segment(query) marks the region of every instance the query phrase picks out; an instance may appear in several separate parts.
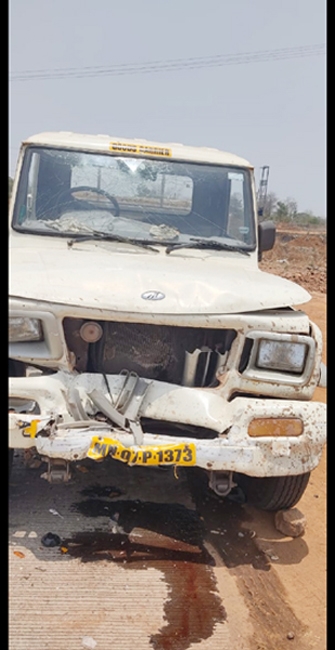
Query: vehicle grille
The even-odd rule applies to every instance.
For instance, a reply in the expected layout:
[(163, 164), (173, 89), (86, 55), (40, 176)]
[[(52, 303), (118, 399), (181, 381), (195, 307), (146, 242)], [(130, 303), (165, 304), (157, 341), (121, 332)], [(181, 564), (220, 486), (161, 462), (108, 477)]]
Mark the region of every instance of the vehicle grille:
[(211, 386), (216, 384), (216, 372), (219, 366), (223, 364), (236, 334), (234, 330), (203, 329), (186, 327), (162, 326), (147, 324), (126, 323), (99, 321), (103, 334), (99, 341), (92, 343), (85, 343), (80, 336), (80, 329), (85, 320), (65, 318), (64, 329), (68, 347), (76, 355), (76, 370), (83, 372), (93, 372), (109, 374), (118, 374), (123, 370), (135, 372), (141, 377), (163, 381), (180, 385), (197, 386)]

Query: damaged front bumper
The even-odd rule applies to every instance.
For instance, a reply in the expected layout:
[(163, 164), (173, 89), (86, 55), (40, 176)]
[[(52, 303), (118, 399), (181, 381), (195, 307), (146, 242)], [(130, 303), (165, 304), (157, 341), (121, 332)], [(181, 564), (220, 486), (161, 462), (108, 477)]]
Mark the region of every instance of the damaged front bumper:
[[(317, 402), (239, 397), (227, 402), (218, 389), (189, 388), (140, 378), (133, 373), (103, 376), (89, 373), (78, 375), (60, 372), (53, 375), (10, 379), (9, 446), (13, 448), (36, 447), (38, 453), (48, 458), (78, 461), (87, 457), (97, 459), (109, 455), (131, 465), (194, 465), (210, 471), (237, 472), (259, 477), (297, 475), (310, 471), (318, 465), (326, 438), (325, 427), (325, 405)], [(146, 433), (142, 427), (143, 418), (159, 422), (171, 422), (211, 430), (216, 437), (202, 438), (166, 433)], [(35, 405), (34, 413), (24, 408), (24, 404), (29, 402)]]

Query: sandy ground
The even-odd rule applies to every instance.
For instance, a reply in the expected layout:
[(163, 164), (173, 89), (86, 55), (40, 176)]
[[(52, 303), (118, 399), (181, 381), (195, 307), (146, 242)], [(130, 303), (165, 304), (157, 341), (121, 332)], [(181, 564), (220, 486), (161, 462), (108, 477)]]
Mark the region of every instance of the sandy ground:
[(325, 232), (312, 232), (289, 229), (287, 226), (281, 225), (277, 230), (275, 246), (272, 250), (264, 253), (260, 266), (265, 271), (279, 275), (300, 284), (310, 292), (326, 293), (327, 276), (326, 259), (326, 249), (327, 237)]
[[(308, 649), (325, 650), (327, 646), (326, 639), (326, 480), (326, 448), (320, 465), (313, 471), (307, 489), (297, 507), (307, 517), (307, 526), (305, 535), (301, 538), (292, 539), (284, 537), (273, 528), (273, 519), (270, 513), (263, 513), (250, 509), (253, 525), (260, 540), (260, 547), (264, 550), (270, 549), (279, 559), (275, 564), (275, 571), (286, 594), (285, 602), (290, 605), (298, 620), (306, 627), (305, 631)], [(311, 302), (300, 306), (321, 329), (324, 337), (323, 361), (326, 362), (326, 294), (313, 292)], [(326, 402), (326, 388), (317, 388), (314, 398), (317, 401)], [(268, 648), (265, 644), (264, 650)], [(300, 648), (299, 643), (296, 647)]]

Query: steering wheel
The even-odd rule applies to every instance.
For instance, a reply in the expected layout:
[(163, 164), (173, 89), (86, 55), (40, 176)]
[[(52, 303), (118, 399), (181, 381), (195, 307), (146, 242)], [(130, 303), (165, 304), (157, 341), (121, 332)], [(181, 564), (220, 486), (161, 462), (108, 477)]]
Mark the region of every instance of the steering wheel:
[(120, 207), (118, 202), (115, 197), (114, 197), (104, 190), (99, 188), (88, 186), (78, 186), (67, 189), (60, 193), (58, 197), (58, 208), (60, 209), (61, 205), (68, 202), (71, 198), (77, 205), (84, 209), (92, 209), (92, 204), (89, 200), (81, 199), (77, 199), (72, 195), (78, 192), (93, 192), (101, 195), (107, 198), (113, 205), (114, 210), (112, 211), (111, 207), (105, 204), (101, 205), (94, 205), (94, 209), (107, 210), (111, 211), (117, 217), (120, 213)]

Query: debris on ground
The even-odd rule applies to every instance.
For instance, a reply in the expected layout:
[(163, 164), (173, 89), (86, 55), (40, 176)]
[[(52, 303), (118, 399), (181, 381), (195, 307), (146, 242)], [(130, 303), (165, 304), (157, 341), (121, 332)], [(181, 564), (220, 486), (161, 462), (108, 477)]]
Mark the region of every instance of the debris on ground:
[(94, 639), (93, 637), (86, 636), (82, 638), (82, 645), (85, 649), (86, 648), (93, 650), (96, 647), (97, 643)]
[(59, 536), (58, 535), (51, 532), (47, 532), (41, 539), (41, 543), (46, 547), (51, 547), (60, 546), (61, 542), (61, 540)]
[(52, 514), (56, 516), (58, 516), (63, 519), (65, 518), (56, 510), (52, 508), (51, 509), (50, 507), (49, 512)]
[(267, 557), (272, 561), (278, 561), (279, 559), (279, 557), (273, 553), (272, 549), (266, 549), (264, 552)]
[(293, 508), (289, 510), (281, 510), (275, 513), (275, 526), (278, 531), (287, 536), (292, 537), (298, 537), (303, 535), (305, 531), (307, 522), (305, 517), (298, 508)]
[(126, 535), (126, 534), (122, 526), (120, 526), (118, 522), (119, 520), (119, 516), (120, 516), (118, 512), (116, 512), (110, 519), (109, 524), (109, 528), (112, 534), (121, 534)]

